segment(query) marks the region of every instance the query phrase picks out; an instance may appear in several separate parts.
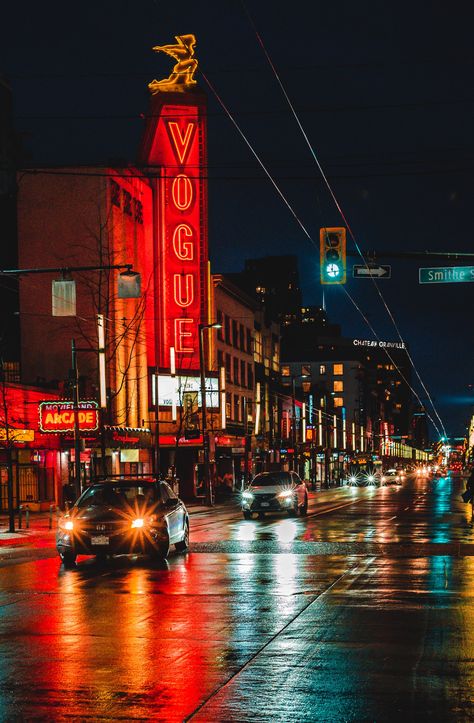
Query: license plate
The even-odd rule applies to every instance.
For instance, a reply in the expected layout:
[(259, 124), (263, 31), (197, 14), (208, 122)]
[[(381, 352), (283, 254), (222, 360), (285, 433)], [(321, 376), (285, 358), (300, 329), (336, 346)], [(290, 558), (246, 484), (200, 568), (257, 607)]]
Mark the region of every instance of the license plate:
[(91, 545), (108, 545), (109, 543), (109, 536), (100, 535), (98, 536), (92, 536), (91, 539)]
[(268, 507), (270, 506), (268, 502), (262, 502), (261, 505), (261, 507)]

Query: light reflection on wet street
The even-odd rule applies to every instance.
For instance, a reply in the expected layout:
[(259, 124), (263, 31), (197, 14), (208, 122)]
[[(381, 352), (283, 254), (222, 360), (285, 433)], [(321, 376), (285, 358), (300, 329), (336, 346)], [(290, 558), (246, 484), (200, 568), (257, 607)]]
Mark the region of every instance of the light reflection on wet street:
[(57, 558), (34, 560), (0, 569), (0, 720), (93, 720), (312, 721), (421, 719), (440, 720), (472, 720), (474, 609), (474, 537), (468, 509), (459, 498), (460, 482), (449, 478), (430, 482), (411, 480), (402, 488), (336, 490), (312, 497), (308, 518), (271, 517), (245, 521), (237, 508), (227, 507), (191, 516), (192, 547), (188, 555), (173, 554), (161, 565), (142, 558), (119, 557), (101, 564), (84, 556), (74, 570), (63, 570)]

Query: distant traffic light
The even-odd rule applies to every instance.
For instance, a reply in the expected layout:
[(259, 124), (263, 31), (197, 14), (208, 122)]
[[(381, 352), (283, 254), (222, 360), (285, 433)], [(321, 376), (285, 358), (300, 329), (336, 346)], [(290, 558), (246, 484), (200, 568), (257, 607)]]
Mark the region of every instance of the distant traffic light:
[(342, 227), (337, 228), (320, 228), (320, 276), (321, 284), (342, 284), (346, 283), (346, 229)]

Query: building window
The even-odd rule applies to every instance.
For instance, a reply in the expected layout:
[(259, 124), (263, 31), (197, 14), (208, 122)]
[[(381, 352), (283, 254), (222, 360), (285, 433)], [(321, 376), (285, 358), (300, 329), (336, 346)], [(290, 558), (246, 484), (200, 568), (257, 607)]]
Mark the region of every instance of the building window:
[(230, 419), (232, 416), (232, 397), (231, 393), (227, 392), (226, 393), (226, 417)]
[(142, 202), (136, 199), (134, 200), (135, 212), (135, 221), (140, 224), (143, 224), (143, 206)]
[(236, 321), (232, 319), (232, 343), (235, 348), (239, 348), (238, 339), (238, 326)]
[(225, 339), (226, 343), (230, 345), (231, 343), (230, 325), (230, 321), (229, 317), (225, 314)]
[(218, 371), (224, 364), (224, 356), (222, 351), (218, 349), (217, 353), (217, 357)]
[(319, 372), (321, 376), (322, 375), (326, 374), (326, 366), (322, 364), (321, 364), (319, 368)]
[(121, 202), (120, 187), (118, 183), (113, 180), (110, 180), (111, 198), (111, 203), (117, 207), (121, 209)]
[(304, 393), (309, 393), (311, 390), (311, 382), (309, 381), (303, 381), (302, 384), (302, 388)]
[(333, 367), (333, 372), (334, 376), (341, 375), (343, 375), (343, 364), (339, 364), (341, 363), (337, 364), (334, 364)]
[(239, 326), (239, 348), (243, 351), (245, 351), (245, 331), (244, 327), (241, 323)]
[(246, 385), (246, 362), (242, 360), (240, 362), (240, 380), (241, 386), (245, 387)]
[(333, 391), (336, 392), (343, 392), (344, 390), (344, 386), (343, 381), (334, 381), (333, 386)]
[(304, 376), (311, 376), (311, 365), (308, 365), (306, 364), (301, 366), (301, 375)]
[(132, 216), (132, 198), (131, 194), (127, 191), (123, 189), (123, 209), (124, 213), (130, 216)]
[(239, 384), (239, 361), (238, 359), (234, 357), (233, 360), (233, 380), (234, 384)]
[(247, 364), (247, 384), (249, 389), (253, 389), (254, 385), (254, 380), (253, 367), (251, 364)]
[(226, 354), (225, 357), (226, 377), (226, 382), (231, 383), (232, 379), (231, 378), (231, 358), (230, 354)]
[(335, 408), (344, 406), (344, 402), (343, 397), (334, 397), (334, 406)]
[(240, 421), (240, 409), (241, 407), (240, 403), (240, 399), (238, 395), (234, 395), (234, 417), (233, 417), (235, 421)]
[(286, 365), (283, 365), (281, 368), (281, 373), (282, 377), (290, 377), (291, 375), (291, 371), (290, 366)]
[(248, 354), (252, 354), (252, 339), (251, 330), (247, 328), (246, 331), (246, 350)]
[(254, 360), (258, 363), (262, 363), (263, 359), (262, 339), (262, 335), (260, 331), (255, 331), (254, 348)]

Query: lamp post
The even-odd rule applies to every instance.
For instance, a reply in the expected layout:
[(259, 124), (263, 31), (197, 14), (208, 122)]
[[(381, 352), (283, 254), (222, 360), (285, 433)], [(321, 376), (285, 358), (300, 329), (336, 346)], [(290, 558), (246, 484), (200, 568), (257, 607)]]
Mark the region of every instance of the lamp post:
[(206, 418), (207, 414), (206, 401), (205, 372), (204, 344), (203, 335), (205, 329), (218, 329), (223, 326), (217, 322), (211, 324), (199, 324), (199, 345), (200, 367), (200, 380), (201, 398), (202, 420), (203, 449), (204, 465), (204, 480), (206, 504), (212, 506), (212, 491), (210, 474), (209, 455), (209, 441), (207, 431), (207, 422)]

